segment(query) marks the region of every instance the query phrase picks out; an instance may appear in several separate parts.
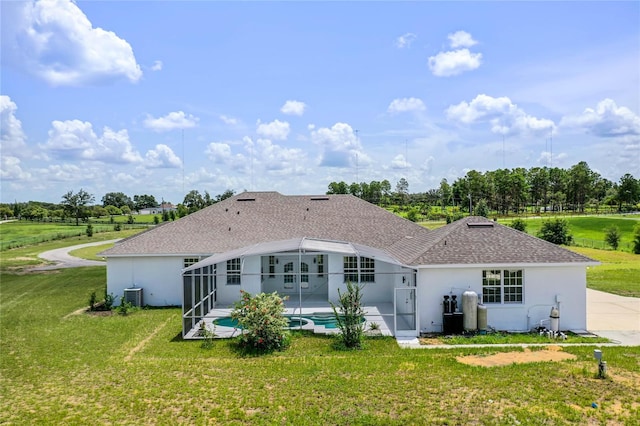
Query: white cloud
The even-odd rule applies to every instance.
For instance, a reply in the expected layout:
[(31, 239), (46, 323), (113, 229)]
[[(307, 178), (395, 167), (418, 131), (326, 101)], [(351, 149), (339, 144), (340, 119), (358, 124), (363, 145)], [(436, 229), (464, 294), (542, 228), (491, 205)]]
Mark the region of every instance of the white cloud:
[(252, 156), (256, 162), (264, 168), (267, 172), (280, 175), (303, 174), (306, 168), (307, 160), (306, 155), (301, 149), (284, 147), (274, 144), (269, 139), (257, 139), (255, 146), (256, 149)]
[(491, 131), (498, 134), (544, 134), (556, 128), (552, 120), (537, 118), (527, 114), (507, 97), (501, 97), (495, 98), (484, 94), (480, 94), (469, 103), (464, 101), (457, 105), (451, 105), (445, 112), (448, 119), (460, 122), (464, 124), (469, 124), (487, 122), (491, 124)]
[(3, 154), (0, 158), (0, 178), (4, 181), (22, 181), (31, 179), (31, 174), (23, 169), (19, 158), (12, 156)]
[(151, 65), (151, 70), (154, 71), (159, 71), (163, 69), (163, 62), (160, 60), (156, 60), (152, 66)]
[(4, 95), (0, 95), (0, 139), (2, 143), (2, 152), (3, 156), (10, 155), (20, 156), (25, 155), (26, 143), (26, 137), (22, 129), (22, 123), (16, 116), (17, 105), (13, 102), (9, 96)]
[(448, 35), (448, 40), (449, 38), (451, 48), (455, 49), (461, 47), (465, 48), (466, 47), (470, 47), (478, 43), (477, 41), (472, 38), (471, 34), (464, 31), (458, 31)]
[(418, 98), (410, 97), (412, 98), (402, 98), (394, 99), (390, 104), (387, 110), (389, 113), (394, 114), (405, 112), (417, 111), (421, 111), (425, 110), (425, 106), (422, 100)]
[(436, 55), (429, 58), (429, 66), (432, 72), (436, 76), (451, 76), (458, 75), (464, 72), (476, 69), (481, 65), (482, 55), (481, 53), (472, 53), (467, 49), (466, 48), (453, 51), (440, 52)]
[(410, 32), (396, 38), (395, 43), (396, 47), (400, 49), (406, 48), (410, 48), (413, 41), (417, 38), (416, 34)]
[(329, 128), (321, 128), (311, 131), (311, 140), (322, 148), (319, 164), (320, 166), (337, 167), (352, 167), (356, 165), (364, 166), (370, 164), (371, 160), (368, 155), (364, 153), (361, 145), (352, 128), (349, 124), (340, 122)]
[(287, 138), (290, 131), (290, 126), (288, 122), (283, 122), (276, 119), (269, 123), (262, 123), (258, 119), (257, 126), (257, 134), (266, 138), (276, 140), (284, 140)]
[(404, 155), (400, 154), (395, 157), (394, 158), (391, 163), (391, 168), (394, 169), (406, 169), (411, 167), (411, 165), (407, 160)]
[(190, 114), (186, 114), (182, 111), (178, 111), (174, 112), (171, 112), (162, 117), (156, 118), (148, 115), (144, 122), (145, 127), (157, 132), (164, 132), (179, 129), (183, 129), (195, 127), (199, 119)]
[(302, 116), (307, 106), (304, 102), (293, 100), (287, 100), (283, 106), (282, 106), (280, 111), (284, 114), (291, 115)]
[(114, 131), (108, 127), (104, 127), (102, 136), (97, 136), (92, 127), (92, 123), (76, 120), (52, 121), (52, 127), (48, 133), (49, 137), (46, 143), (40, 146), (45, 150), (58, 158), (69, 159), (77, 159), (99, 161), (110, 163), (139, 163), (143, 160), (138, 152), (134, 150), (130, 142), (127, 130)]
[(132, 48), (127, 41), (119, 37), (113, 32), (99, 28), (95, 28), (75, 2), (68, 0), (42, 0), (35, 2), (21, 3), (5, 10), (3, 4), (3, 13), (7, 12), (13, 14), (8, 20), (15, 21), (3, 34), (3, 52), (12, 64), (38, 77), (55, 86), (65, 85), (78, 86), (109, 83), (123, 78), (136, 83), (142, 76), (141, 67), (137, 64)]
[(154, 149), (148, 151), (145, 155), (145, 160), (144, 165), (148, 168), (178, 168), (182, 167), (182, 162), (180, 158), (176, 156), (172, 149), (168, 146), (164, 144), (157, 144)]
[(211, 160), (215, 163), (224, 163), (231, 159), (231, 149), (229, 144), (225, 143), (221, 143), (211, 142), (208, 146), (205, 152), (210, 160)]
[(628, 108), (622, 106), (618, 106), (614, 100), (608, 98), (599, 102), (595, 109), (586, 108), (581, 115), (567, 116), (562, 118), (560, 125), (569, 128), (582, 128), (586, 131), (600, 137), (612, 137), (630, 135), (640, 135), (640, 117)]
[(220, 115), (219, 118), (222, 121), (226, 124), (231, 125), (236, 125), (240, 122), (236, 118), (225, 115)]

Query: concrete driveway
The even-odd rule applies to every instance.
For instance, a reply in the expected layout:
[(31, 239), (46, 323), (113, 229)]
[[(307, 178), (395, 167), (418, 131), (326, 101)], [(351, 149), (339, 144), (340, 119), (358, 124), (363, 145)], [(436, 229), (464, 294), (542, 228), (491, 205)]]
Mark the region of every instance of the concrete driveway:
[(107, 263), (103, 261), (96, 261), (84, 259), (69, 255), (69, 252), (78, 249), (86, 247), (102, 245), (113, 243), (118, 241), (121, 239), (110, 240), (83, 244), (47, 251), (39, 254), (38, 257), (55, 263), (56, 264), (37, 267), (31, 270), (37, 271), (50, 270), (63, 268), (67, 268), (91, 266), (103, 266)]
[(591, 289), (587, 289), (587, 327), (589, 331), (600, 336), (608, 338), (618, 342), (623, 345), (629, 345), (640, 346), (640, 298), (626, 297), (616, 295)]

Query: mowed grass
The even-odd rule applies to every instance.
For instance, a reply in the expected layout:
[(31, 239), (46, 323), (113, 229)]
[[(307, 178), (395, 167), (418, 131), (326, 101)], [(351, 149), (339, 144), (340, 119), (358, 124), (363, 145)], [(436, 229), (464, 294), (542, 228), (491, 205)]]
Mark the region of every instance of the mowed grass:
[(601, 265), (589, 267), (587, 271), (587, 286), (593, 289), (616, 294), (623, 296), (640, 297), (640, 255), (617, 251), (610, 251), (579, 247), (570, 247), (571, 250), (584, 255), (601, 262)]
[(469, 354), (486, 355), (518, 349), (474, 348), (402, 350), (392, 338), (369, 339), (363, 351), (343, 352), (333, 349), (331, 337), (295, 334), (288, 351), (261, 357), (240, 357), (229, 340), (217, 340), (210, 350), (201, 348), (200, 342), (181, 340), (180, 309), (145, 309), (126, 316), (93, 316), (78, 311), (87, 305), (90, 292), (104, 293), (105, 267), (90, 267), (44, 273), (11, 274), (2, 272), (0, 292), (0, 393), (0, 423), (21, 424), (288, 424), (296, 425), (517, 424), (638, 424), (640, 420), (640, 347), (608, 347), (603, 349), (610, 370), (607, 379), (597, 379), (592, 346), (564, 348), (578, 359), (566, 361), (523, 364), (489, 368), (459, 364), (455, 357)]

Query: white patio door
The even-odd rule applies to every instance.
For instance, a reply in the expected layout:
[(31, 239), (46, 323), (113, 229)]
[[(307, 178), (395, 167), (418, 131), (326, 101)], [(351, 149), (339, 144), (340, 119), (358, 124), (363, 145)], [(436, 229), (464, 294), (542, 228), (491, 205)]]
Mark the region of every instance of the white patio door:
[(418, 336), (417, 298), (417, 287), (403, 287), (401, 288), (395, 288), (394, 297), (394, 309), (395, 337), (413, 337)]

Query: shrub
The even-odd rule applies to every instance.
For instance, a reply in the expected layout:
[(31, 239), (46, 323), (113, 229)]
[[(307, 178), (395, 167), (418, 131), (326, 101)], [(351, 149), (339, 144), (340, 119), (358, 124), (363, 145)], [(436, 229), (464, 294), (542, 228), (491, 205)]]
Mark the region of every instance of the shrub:
[(159, 216), (155, 215), (154, 214), (153, 221), (154, 219), (154, 224), (157, 225), (160, 223), (160, 219)]
[(347, 291), (343, 293), (338, 288), (339, 302), (339, 308), (331, 302), (331, 304), (336, 320), (337, 325), (341, 332), (341, 341), (345, 348), (350, 349), (360, 349), (362, 346), (364, 327), (362, 319), (365, 313), (361, 304), (361, 287), (347, 280)]
[(617, 250), (621, 237), (620, 229), (616, 226), (611, 226), (605, 230), (605, 242), (609, 245), (615, 250)]
[(119, 223), (115, 223), (114, 227), (114, 231), (121, 231), (122, 227), (121, 229), (121, 224)]
[(258, 354), (271, 352), (285, 349), (288, 344), (288, 333), (286, 329), (289, 321), (283, 315), (285, 309), (283, 300), (276, 292), (270, 293), (261, 293), (254, 296), (245, 291), (241, 291), (241, 300), (235, 303), (231, 316), (242, 328), (244, 332), (238, 338), (239, 345), (244, 352)]
[(540, 230), (537, 235), (540, 238), (555, 244), (562, 245), (568, 245), (572, 243), (573, 238), (569, 231), (568, 223), (566, 220), (558, 218), (559, 219), (544, 221)]
[(95, 292), (92, 292), (90, 296), (89, 303), (89, 311), (94, 311), (95, 309), (95, 305), (97, 301), (97, 297)]
[(407, 219), (411, 221), (412, 222), (416, 222), (418, 221), (419, 209), (416, 207), (412, 207), (407, 213)]
[(86, 230), (86, 234), (88, 237), (92, 237), (93, 235), (93, 226), (90, 224), (88, 224)]
[(633, 253), (638, 254), (640, 254), (640, 224), (638, 224), (634, 227), (633, 240)]
[(132, 303), (125, 300), (124, 296), (122, 296), (120, 300), (120, 305), (116, 307), (116, 311), (121, 315), (127, 315), (134, 310), (134, 307)]
[(474, 209), (474, 215), (483, 217), (488, 218), (489, 212), (489, 208), (485, 199), (480, 199), (476, 205)]
[(133, 224), (135, 223), (135, 219), (134, 219), (133, 215), (129, 214), (127, 221), (128, 224)]
[(104, 306), (105, 310), (111, 310), (113, 306), (114, 298), (113, 294), (108, 294), (106, 289), (105, 287), (104, 300)]
[(515, 218), (509, 226), (517, 230), (522, 232), (526, 232), (527, 225), (525, 220), (524, 222), (524, 220), (520, 218)]
[(200, 331), (199, 329), (200, 334), (203, 338), (201, 345), (202, 349), (213, 349), (213, 340), (216, 336), (215, 331), (215, 325), (212, 324), (212, 327), (207, 326), (203, 320), (200, 326)]

